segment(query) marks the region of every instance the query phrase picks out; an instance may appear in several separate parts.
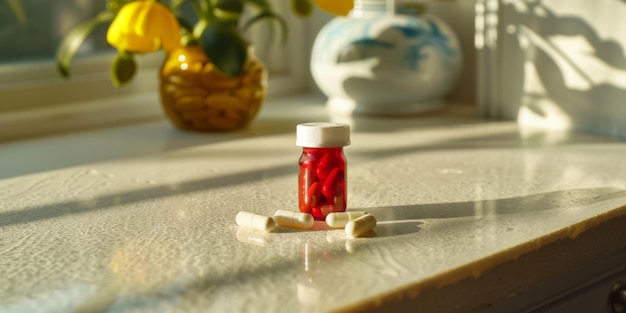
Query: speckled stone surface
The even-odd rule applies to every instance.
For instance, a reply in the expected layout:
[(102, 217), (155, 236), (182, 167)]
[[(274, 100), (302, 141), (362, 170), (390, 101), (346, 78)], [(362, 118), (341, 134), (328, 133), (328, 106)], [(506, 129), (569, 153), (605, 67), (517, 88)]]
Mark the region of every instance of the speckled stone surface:
[(364, 302), (383, 307), (387, 298), (395, 293), (411, 296), (482, 273), (490, 268), (560, 239), (574, 238), (589, 227), (626, 213), (626, 144), (592, 136), (519, 130), (514, 123), (480, 121), (469, 114), (450, 111), (396, 119), (364, 118), (347, 121), (353, 124), (352, 145), (345, 149), (348, 162), (348, 208), (368, 211), (379, 219), (375, 232), (364, 238), (348, 239), (341, 230), (329, 230), (319, 223), (310, 231), (279, 229), (271, 234), (237, 228), (234, 217), (240, 209), (270, 216), (276, 209), (297, 209), (297, 162), (301, 150), (295, 146), (295, 126), (298, 122), (329, 120), (316, 99), (289, 100), (265, 107), (259, 120), (246, 130), (221, 135), (179, 132), (164, 121), (4, 144), (0, 146), (0, 312), (317, 312), (356, 308)]

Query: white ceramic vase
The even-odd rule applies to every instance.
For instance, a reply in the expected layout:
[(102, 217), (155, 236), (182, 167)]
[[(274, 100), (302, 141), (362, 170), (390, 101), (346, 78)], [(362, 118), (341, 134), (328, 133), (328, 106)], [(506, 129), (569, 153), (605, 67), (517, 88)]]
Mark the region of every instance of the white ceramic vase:
[(332, 113), (347, 114), (357, 113), (394, 115), (427, 111), (440, 107), (444, 98), (451, 90), (458, 78), (462, 64), (462, 53), (458, 38), (451, 28), (441, 20), (430, 14), (400, 14), (396, 12), (393, 0), (355, 0), (354, 8), (347, 17), (337, 17), (324, 26), (317, 36), (313, 48), (311, 63), (312, 75), (316, 84), (328, 98), (327, 107)]

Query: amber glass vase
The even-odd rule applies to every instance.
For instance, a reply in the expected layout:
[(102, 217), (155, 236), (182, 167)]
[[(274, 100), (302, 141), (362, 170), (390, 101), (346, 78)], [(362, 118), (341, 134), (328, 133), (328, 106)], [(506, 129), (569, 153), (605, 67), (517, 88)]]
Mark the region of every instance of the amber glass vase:
[(199, 46), (187, 46), (175, 50), (169, 53), (161, 70), (160, 81), (160, 91), (162, 106), (166, 114), (175, 125), (182, 129), (198, 131), (226, 131), (239, 129), (248, 125), (256, 116), (265, 98), (267, 82), (267, 73), (265, 67), (257, 57), (250, 53), (242, 75), (233, 77), (225, 76), (219, 73)]

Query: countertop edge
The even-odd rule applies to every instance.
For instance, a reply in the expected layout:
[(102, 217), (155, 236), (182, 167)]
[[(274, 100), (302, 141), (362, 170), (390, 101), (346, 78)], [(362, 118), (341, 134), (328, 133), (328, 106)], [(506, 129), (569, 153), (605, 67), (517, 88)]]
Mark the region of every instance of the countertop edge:
[[(397, 312), (431, 310), (435, 309), (439, 312), (461, 312), (474, 311), (482, 306), (489, 306), (496, 302), (555, 278), (560, 275), (566, 275), (568, 270), (575, 270), (594, 263), (601, 258), (618, 252), (626, 246), (619, 238), (626, 238), (626, 204), (593, 218), (581, 221), (563, 229), (497, 253), (475, 262), (469, 263), (447, 272), (385, 293), (378, 296), (340, 309), (332, 312), (386, 312), (390, 310)], [(517, 286), (498, 284), (488, 291), (479, 292), (480, 296), (488, 294), (489, 298), (472, 296), (466, 297), (464, 306), (457, 301), (451, 302), (445, 295), (467, 293), (466, 288), (484, 290), (486, 280), (500, 281), (499, 276), (508, 276), (512, 274), (521, 278), (531, 276), (535, 277)], [(610, 241), (601, 241), (605, 244), (594, 246), (585, 258), (568, 258), (569, 263), (566, 267), (553, 264), (563, 257), (553, 250), (566, 250), (570, 253), (589, 241), (595, 242), (604, 237), (605, 232), (611, 233), (619, 230), (624, 236), (609, 236)], [(542, 264), (542, 271), (527, 275), (527, 271), (514, 268), (534, 265)], [(443, 289), (456, 288), (458, 290), (447, 292)], [(544, 269), (549, 267), (557, 270), (551, 272)]]

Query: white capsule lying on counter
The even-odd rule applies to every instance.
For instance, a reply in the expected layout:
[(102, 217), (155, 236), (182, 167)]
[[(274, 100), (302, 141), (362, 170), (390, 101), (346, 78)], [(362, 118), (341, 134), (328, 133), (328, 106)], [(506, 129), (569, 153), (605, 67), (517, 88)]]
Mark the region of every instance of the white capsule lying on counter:
[(377, 222), (374, 216), (370, 214), (366, 214), (362, 216), (350, 221), (346, 224), (345, 229), (346, 235), (349, 237), (359, 237), (365, 234), (375, 227)]
[(276, 228), (276, 224), (273, 218), (266, 216), (249, 212), (241, 211), (236, 215), (236, 223), (241, 227), (249, 228), (267, 232), (271, 232)]
[(327, 225), (333, 228), (341, 228), (345, 227), (348, 222), (362, 216), (367, 213), (364, 211), (352, 211), (348, 212), (334, 212), (327, 215), (325, 219)]
[(314, 224), (314, 219), (312, 215), (305, 213), (293, 211), (278, 209), (274, 214), (274, 219), (277, 225), (285, 227), (303, 229), (307, 229), (311, 228)]

